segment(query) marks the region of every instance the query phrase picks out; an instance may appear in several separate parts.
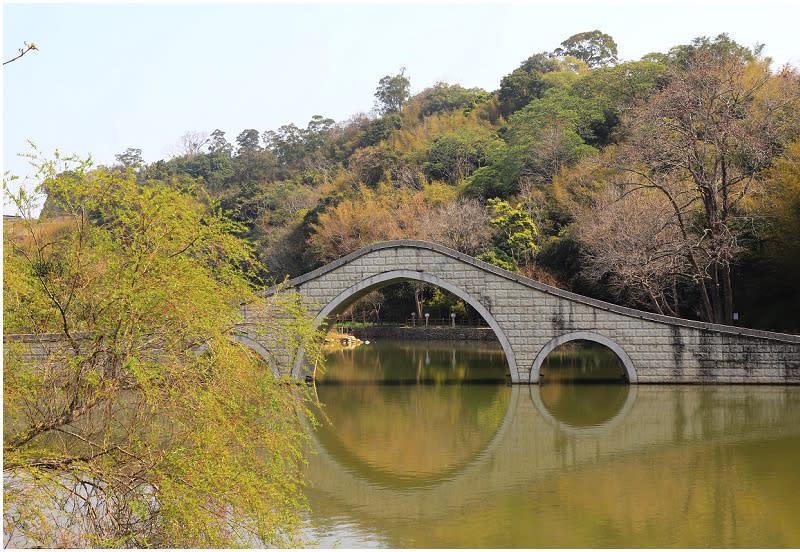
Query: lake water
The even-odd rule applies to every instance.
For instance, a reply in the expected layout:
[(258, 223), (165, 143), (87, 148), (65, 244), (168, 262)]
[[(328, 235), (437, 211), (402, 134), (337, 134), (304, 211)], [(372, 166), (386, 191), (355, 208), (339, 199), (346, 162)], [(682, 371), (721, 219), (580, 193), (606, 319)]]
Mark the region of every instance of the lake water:
[(505, 384), (505, 360), (499, 344), (479, 342), (381, 342), (331, 355), (316, 388), (327, 422), (315, 432), (307, 472), (310, 512), (308, 535), (319, 547), (800, 547), (800, 386), (632, 386), (611, 382), (619, 372), (613, 358), (592, 351), (556, 350), (542, 372), (549, 383), (537, 386), (512, 386)]

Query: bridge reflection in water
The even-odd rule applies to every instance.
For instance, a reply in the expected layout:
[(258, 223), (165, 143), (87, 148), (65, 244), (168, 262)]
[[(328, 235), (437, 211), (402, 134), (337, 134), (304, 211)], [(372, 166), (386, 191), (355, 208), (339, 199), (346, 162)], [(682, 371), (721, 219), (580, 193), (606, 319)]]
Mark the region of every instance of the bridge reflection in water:
[[(333, 424), (316, 431), (307, 472), (312, 531), (323, 546), (458, 547), (707, 547), (730, 546), (776, 547), (800, 545), (796, 512), (800, 510), (800, 475), (800, 388), (785, 386), (701, 386), (549, 385), (525, 387), (496, 384), (454, 384), (455, 378), (437, 376), (432, 359), (446, 357), (448, 350), (428, 343), (427, 349), (408, 346), (399, 356), (376, 355), (377, 363), (361, 365), (353, 358), (350, 381), (335, 369), (328, 374), (339, 385), (321, 384), (317, 391)], [(478, 380), (489, 378), (468, 357), (491, 357), (491, 353), (459, 346), (450, 365)], [(426, 385), (385, 385), (399, 376), (395, 365), (415, 358)], [(383, 384), (367, 383), (362, 371), (372, 369), (390, 377)]]

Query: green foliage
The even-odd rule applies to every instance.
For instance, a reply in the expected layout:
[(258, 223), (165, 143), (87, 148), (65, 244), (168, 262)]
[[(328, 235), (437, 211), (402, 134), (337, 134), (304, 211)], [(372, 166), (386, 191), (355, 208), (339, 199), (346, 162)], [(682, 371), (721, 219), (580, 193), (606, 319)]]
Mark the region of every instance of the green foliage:
[(548, 86), (547, 82), (543, 78), (543, 74), (557, 69), (559, 63), (546, 53), (539, 53), (532, 56), (523, 62), (520, 66), (501, 80), (498, 96), (501, 112), (505, 117), (528, 104), (532, 99), (541, 97)]
[(119, 154), (115, 155), (115, 158), (119, 164), (123, 169), (134, 169), (143, 165), (144, 163), (142, 156), (142, 150), (138, 148), (127, 148), (125, 151)]
[(401, 108), (408, 99), (410, 95), (410, 82), (409, 78), (405, 76), (405, 68), (401, 68), (400, 72), (395, 75), (387, 75), (380, 79), (379, 84), (374, 95), (376, 99), (376, 107), (380, 113), (384, 115), (390, 113), (399, 112)]
[(437, 113), (460, 110), (466, 113), (470, 112), (476, 105), (488, 99), (489, 93), (479, 88), (473, 88), (467, 89), (457, 84), (452, 85), (442, 82), (438, 82), (432, 87), (424, 90), (411, 99), (410, 104), (417, 104), (419, 108), (419, 115), (421, 119)]
[(467, 310), (465, 302), (456, 296), (437, 287), (433, 291), (431, 297), (423, 302), (423, 308), (427, 311), (433, 310), (438, 312), (438, 317), (444, 317), (449, 316), (449, 313), (455, 313), (459, 318), (463, 318), (467, 316)]
[(326, 145), (331, 134), (334, 123), (332, 119), (323, 117), (319, 115), (314, 115), (305, 129), (301, 129), (292, 124), (280, 126), (276, 131), (266, 131), (263, 136), (266, 148), (272, 152), (283, 166), (287, 168), (303, 168), (322, 151)]
[(503, 162), (477, 169), (467, 181), (462, 193), (466, 197), (470, 197), (485, 200), (492, 197), (507, 198), (519, 192), (518, 181), (521, 165), (515, 156), (505, 155)]
[[(64, 178), (53, 161), (42, 164), (39, 173), (64, 215), (48, 222), (25, 217), (4, 231), (4, 331), (11, 333), (59, 333), (63, 342), (42, 364), (28, 362), (13, 349), (4, 353), (4, 529), (23, 546), (205, 548), (259, 544), (284, 546), (294, 544), (304, 504), (300, 471), (305, 430), (298, 417), (308, 398), (303, 390), (282, 384), (256, 356), (230, 339), (230, 332), (240, 319), (239, 302), (250, 301), (248, 308), (263, 310), (264, 331), (275, 345), (270, 363), (277, 367), (287, 351), (303, 342), (314, 360), (316, 335), (295, 296), (281, 293), (265, 301), (256, 297), (249, 284), (258, 264), (251, 246), (236, 236), (243, 229), (209, 206), (207, 198), (187, 181), (139, 181), (133, 173), (92, 167), (78, 160)], [(24, 212), (32, 197), (6, 191)]]
[(515, 259), (503, 250), (495, 247), (487, 250), (477, 256), (478, 259), (509, 271), (514, 272), (518, 270), (519, 266)]
[(209, 151), (212, 153), (217, 153), (229, 156), (232, 154), (232, 145), (225, 138), (225, 132), (219, 129), (212, 132), (210, 138)]
[(753, 62), (760, 57), (763, 45), (756, 46), (753, 50), (743, 46), (731, 39), (727, 33), (722, 33), (712, 39), (704, 36), (693, 39), (691, 44), (676, 46), (670, 49), (665, 61), (684, 69), (688, 67), (698, 54), (709, 55), (721, 62), (728, 60), (735, 60), (741, 63)]
[(529, 213), (525, 211), (519, 202), (515, 207), (504, 200), (496, 199), (489, 199), (488, 204), (492, 213), (490, 224), (497, 229), (502, 237), (501, 248), (508, 252), (518, 265), (522, 261), (530, 261), (532, 257), (539, 249), (536, 242), (539, 232), (533, 219)]
[(561, 56), (569, 55), (586, 62), (590, 68), (612, 65), (617, 62), (617, 45), (611, 36), (598, 30), (585, 32), (579, 33), (570, 37), (561, 43), (561, 47), (555, 50), (555, 54)]
[(373, 145), (377, 145), (390, 137), (393, 131), (402, 128), (402, 121), (398, 113), (394, 112), (390, 112), (382, 117), (371, 121), (367, 124), (362, 137), (358, 144), (362, 147), (367, 147)]
[(237, 156), (252, 154), (261, 150), (259, 135), (258, 131), (254, 129), (245, 129), (236, 137), (237, 147)]
[(485, 129), (476, 129), (465, 128), (440, 134), (431, 141), (426, 152), (426, 158), (421, 167), (430, 180), (443, 180), (451, 184), (456, 184), (468, 177), (477, 169), (494, 162), (505, 148), (503, 142), (492, 132)]

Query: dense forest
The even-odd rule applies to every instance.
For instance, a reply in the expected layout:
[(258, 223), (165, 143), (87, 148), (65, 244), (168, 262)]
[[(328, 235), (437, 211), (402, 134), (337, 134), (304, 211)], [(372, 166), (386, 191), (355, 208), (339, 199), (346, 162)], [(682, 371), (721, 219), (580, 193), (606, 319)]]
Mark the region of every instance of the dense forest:
[[(224, 132), (188, 133), (181, 139), (181, 153), (170, 159), (143, 164), (140, 151), (132, 147), (117, 156), (119, 170), (133, 171), (138, 179), (197, 184), (206, 200), (242, 224), (266, 269), (265, 282), (298, 275), (375, 241), (404, 238), (430, 240), (560, 288), (644, 310), (706, 321), (792, 331), (800, 327), (800, 82), (800, 73), (793, 67), (774, 68), (760, 47), (746, 48), (724, 34), (648, 55), (637, 61), (619, 61), (614, 39), (598, 30), (572, 35), (551, 52), (535, 53), (503, 77), (494, 92), (439, 82), (411, 96), (411, 77), (402, 69), (379, 80), (372, 110), (341, 122), (315, 115), (304, 128), (289, 123), (274, 130), (243, 129), (231, 142)], [(463, 304), (430, 287), (409, 284), (371, 294), (354, 308), (374, 319), (421, 308), (467, 313)], [(57, 214), (53, 201), (46, 202), (41, 217)]]

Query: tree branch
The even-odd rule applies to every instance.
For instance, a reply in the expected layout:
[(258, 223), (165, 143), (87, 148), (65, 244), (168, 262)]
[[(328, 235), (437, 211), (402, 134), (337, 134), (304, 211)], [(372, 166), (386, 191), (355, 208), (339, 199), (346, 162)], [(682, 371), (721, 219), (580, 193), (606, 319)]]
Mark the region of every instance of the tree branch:
[(32, 50), (38, 50), (34, 43), (30, 43), (24, 42), (25, 47), (17, 49), (20, 53), (15, 57), (3, 62), (3, 66), (19, 59)]

